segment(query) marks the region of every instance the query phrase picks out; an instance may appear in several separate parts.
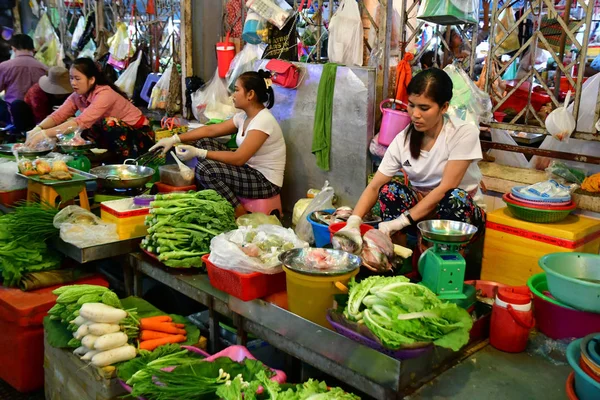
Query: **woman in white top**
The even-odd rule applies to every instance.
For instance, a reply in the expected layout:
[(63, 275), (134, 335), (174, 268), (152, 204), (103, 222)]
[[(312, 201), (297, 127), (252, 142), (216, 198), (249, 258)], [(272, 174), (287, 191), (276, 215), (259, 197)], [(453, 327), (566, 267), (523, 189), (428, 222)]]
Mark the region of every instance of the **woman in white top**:
[[(477, 163), (482, 157), (478, 127), (445, 115), (452, 97), (452, 80), (443, 70), (432, 68), (415, 75), (408, 86), (408, 110), (412, 123), (394, 139), (390, 145), (376, 174), (361, 196), (348, 223), (347, 229), (360, 225), (363, 216), (379, 201), (384, 222), (380, 223), (379, 229), (389, 235), (414, 225), (420, 220), (435, 219), (446, 219), (466, 222), (475, 225), (482, 233), (485, 223), (485, 213), (478, 204), (484, 204), (479, 186), (481, 175)], [(401, 183), (392, 178), (403, 171), (408, 182)]]
[[(280, 193), (283, 182), (286, 159), (286, 146), (280, 126), (269, 110), (274, 105), (274, 96), (269, 73), (262, 70), (243, 73), (236, 82), (233, 100), (235, 107), (242, 110), (231, 119), (219, 124), (206, 126), (178, 135), (162, 139), (151, 149), (162, 147), (165, 153), (177, 143), (196, 141), (195, 146), (185, 145), (176, 145), (176, 153), (179, 159), (186, 161), (197, 156), (196, 178), (199, 188), (214, 189), (231, 203), (235, 207), (236, 217), (247, 213), (237, 197), (254, 199), (269, 198)], [(238, 150), (230, 151), (214, 138), (233, 134), (237, 133)]]

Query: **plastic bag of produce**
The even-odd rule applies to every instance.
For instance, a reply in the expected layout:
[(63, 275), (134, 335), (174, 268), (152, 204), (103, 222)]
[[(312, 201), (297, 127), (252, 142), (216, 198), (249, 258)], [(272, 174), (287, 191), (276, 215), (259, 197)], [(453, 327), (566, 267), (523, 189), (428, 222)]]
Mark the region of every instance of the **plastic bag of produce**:
[(135, 85), (137, 78), (138, 69), (144, 52), (140, 52), (136, 60), (128, 66), (126, 70), (120, 76), (114, 84), (121, 89), (130, 98), (134, 97), (133, 96)]
[(546, 129), (556, 140), (568, 143), (570, 137), (576, 127), (576, 122), (571, 112), (566, 107), (569, 103), (571, 92), (569, 91), (566, 96), (563, 108), (559, 107), (550, 113), (545, 120)]
[(559, 161), (553, 160), (549, 166), (546, 170), (548, 174), (549, 179), (561, 178), (568, 182), (576, 183), (580, 185), (583, 183), (586, 178), (586, 171), (581, 169), (575, 168), (571, 168), (563, 162)]
[(262, 213), (250, 213), (252, 214), (247, 214), (240, 217), (236, 220), (236, 224), (241, 227), (242, 226), (248, 226), (254, 228), (256, 228), (261, 225), (273, 225), (282, 226), (281, 223), (277, 217), (273, 215), (268, 216)]
[(319, 194), (317, 194), (304, 211), (297, 224), (295, 229), (296, 233), (300, 239), (309, 243), (314, 243), (314, 237), (312, 227), (306, 218), (313, 212), (328, 209), (333, 209), (334, 189), (330, 186), (328, 181), (326, 181), (324, 186)]
[(281, 265), (278, 258), (282, 252), (296, 248), (308, 247), (308, 243), (299, 239), (292, 229), (288, 229), (275, 225), (262, 225), (256, 228), (243, 226), (236, 230), (218, 235), (211, 240), (209, 261), (218, 267), (243, 273), (251, 273), (258, 272), (266, 274), (272, 274), (281, 272)]
[(117, 25), (116, 34), (111, 37), (107, 40), (109, 47), (109, 51), (112, 57), (116, 60), (125, 60), (134, 55), (135, 51), (135, 47), (133, 45), (130, 40), (128, 31), (127, 26), (124, 22), (118, 22)]
[(117, 233), (117, 228), (116, 224), (106, 223), (90, 212), (78, 206), (68, 206), (56, 214), (53, 223), (56, 228), (60, 230), (60, 238), (66, 242), (82, 248), (118, 241), (119, 237)]
[(254, 65), (256, 61), (261, 59), (266, 48), (266, 44), (253, 44), (247, 43), (240, 52), (236, 54), (230, 65), (229, 69), (226, 76), (227, 83), (227, 87), (230, 92), (233, 92), (236, 80), (243, 73), (249, 71), (254, 71)]
[(149, 109), (165, 109), (167, 105), (167, 100), (168, 100), (170, 84), (171, 76), (173, 66), (171, 63), (156, 84), (152, 90), (150, 100)]
[(492, 105), (491, 100), (488, 94), (477, 87), (464, 70), (452, 64), (445, 67), (444, 70), (451, 78), (453, 85), (453, 96), (450, 105), (449, 114), (479, 127), (479, 122), (487, 122), (491, 121), (492, 116)]
[(34, 34), (34, 45), (37, 51), (44, 45), (50, 42), (53, 38), (57, 37), (53, 27), (48, 16), (44, 13), (40, 19), (36, 27)]
[(199, 90), (192, 95), (192, 110), (195, 118), (202, 123), (205, 123), (212, 119), (217, 119), (224, 120), (233, 116), (236, 112), (226, 87), (223, 80), (219, 77), (217, 68), (212, 79)]

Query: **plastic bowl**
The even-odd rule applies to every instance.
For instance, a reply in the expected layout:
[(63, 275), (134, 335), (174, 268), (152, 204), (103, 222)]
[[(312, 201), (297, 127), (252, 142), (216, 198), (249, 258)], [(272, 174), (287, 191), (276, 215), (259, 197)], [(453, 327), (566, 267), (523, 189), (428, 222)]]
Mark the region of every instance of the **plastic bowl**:
[[(330, 238), (331, 239), (332, 239), (335, 233), (336, 233), (346, 226), (347, 222), (339, 222), (341, 223), (336, 223), (329, 226)], [(363, 235), (367, 232), (372, 229), (374, 229), (374, 227), (366, 224), (362, 224), (361, 223), (360, 228), (361, 235)]]
[(569, 344), (567, 351), (567, 359), (571, 367), (574, 371), (574, 387), (576, 396), (581, 400), (596, 400), (600, 399), (600, 383), (596, 381), (586, 374), (580, 367), (579, 362), (581, 356), (580, 345), (582, 339), (577, 339)]
[(589, 334), (596, 332), (600, 332), (600, 314), (592, 313), (576, 310), (553, 299), (543, 294), (548, 290), (548, 285), (545, 273), (539, 273), (529, 278), (527, 284), (533, 294), (534, 312), (538, 330), (547, 336), (555, 340), (575, 338), (581, 338)]
[(554, 253), (543, 256), (538, 262), (540, 267), (547, 273), (548, 287), (553, 296), (559, 301), (579, 310), (600, 313), (600, 255), (589, 254), (585, 253), (570, 253), (562, 252), (560, 253)]
[[(321, 248), (326, 246), (331, 243), (331, 237), (329, 231), (329, 226), (324, 224), (319, 223), (315, 221), (311, 218), (311, 214), (307, 215), (307, 220), (312, 227), (314, 237), (315, 241), (315, 246)], [(336, 210), (332, 209), (322, 210), (330, 213), (332, 213)]]
[(578, 206), (574, 205), (571, 209), (563, 210), (547, 210), (539, 209), (518, 205), (512, 203), (506, 202), (506, 204), (509, 210), (516, 218), (530, 222), (539, 223), (554, 223), (562, 221), (569, 216), (569, 214)]
[(570, 373), (566, 382), (566, 392), (568, 399), (569, 400), (579, 400), (579, 399), (575, 393), (574, 386), (574, 372), (571, 372), (571, 375)]

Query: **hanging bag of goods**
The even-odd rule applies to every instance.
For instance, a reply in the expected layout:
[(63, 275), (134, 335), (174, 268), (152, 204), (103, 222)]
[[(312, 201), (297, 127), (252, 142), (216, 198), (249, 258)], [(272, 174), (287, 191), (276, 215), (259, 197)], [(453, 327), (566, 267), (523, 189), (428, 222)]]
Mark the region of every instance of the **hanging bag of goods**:
[(328, 52), (329, 61), (333, 63), (348, 65), (362, 66), (363, 60), (363, 26), (359, 8), (356, 0), (342, 0), (337, 10), (331, 19), (329, 27)]
[(421, 4), (418, 14), (419, 19), (440, 25), (478, 24), (479, 12), (479, 0), (424, 0)]
[(267, 46), (263, 55), (263, 59), (282, 59), (290, 61), (297, 61), (297, 46), (296, 17), (290, 19), (283, 29), (279, 29), (275, 26), (269, 23)]
[(248, 0), (246, 3), (246, 7), (250, 9), (275, 26), (282, 30), (294, 13), (290, 5), (285, 2), (285, 0)]

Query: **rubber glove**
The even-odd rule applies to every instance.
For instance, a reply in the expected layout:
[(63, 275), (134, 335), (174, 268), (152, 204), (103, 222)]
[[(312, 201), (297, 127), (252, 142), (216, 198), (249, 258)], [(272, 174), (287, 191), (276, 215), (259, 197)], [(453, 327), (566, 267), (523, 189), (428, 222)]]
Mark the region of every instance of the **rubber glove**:
[(362, 223), (362, 218), (356, 215), (352, 215), (348, 218), (346, 226), (345, 226), (339, 231), (345, 231), (359, 228)]
[(46, 133), (45, 130), (40, 130), (34, 133), (35, 129), (35, 127), (33, 131), (29, 131), (33, 133), (27, 133), (27, 137), (25, 145), (28, 147), (34, 147), (40, 142), (49, 138)]
[(42, 131), (42, 128), (38, 126), (35, 126), (33, 129), (27, 132), (26, 131), (26, 136), (27, 140), (33, 135), (38, 132)]
[(165, 138), (161, 139), (153, 146), (149, 149), (150, 152), (156, 149), (161, 148), (163, 149), (161, 153), (165, 154), (177, 143), (181, 143), (181, 140), (177, 134), (175, 134), (170, 137)]
[(178, 145), (175, 150), (177, 157), (182, 161), (188, 161), (194, 158), (205, 159), (208, 152), (207, 150), (194, 147), (190, 145)]
[(383, 233), (390, 236), (406, 227), (411, 225), (411, 224), (406, 215), (403, 214), (398, 218), (394, 220), (385, 222), (381, 222), (378, 229)]

